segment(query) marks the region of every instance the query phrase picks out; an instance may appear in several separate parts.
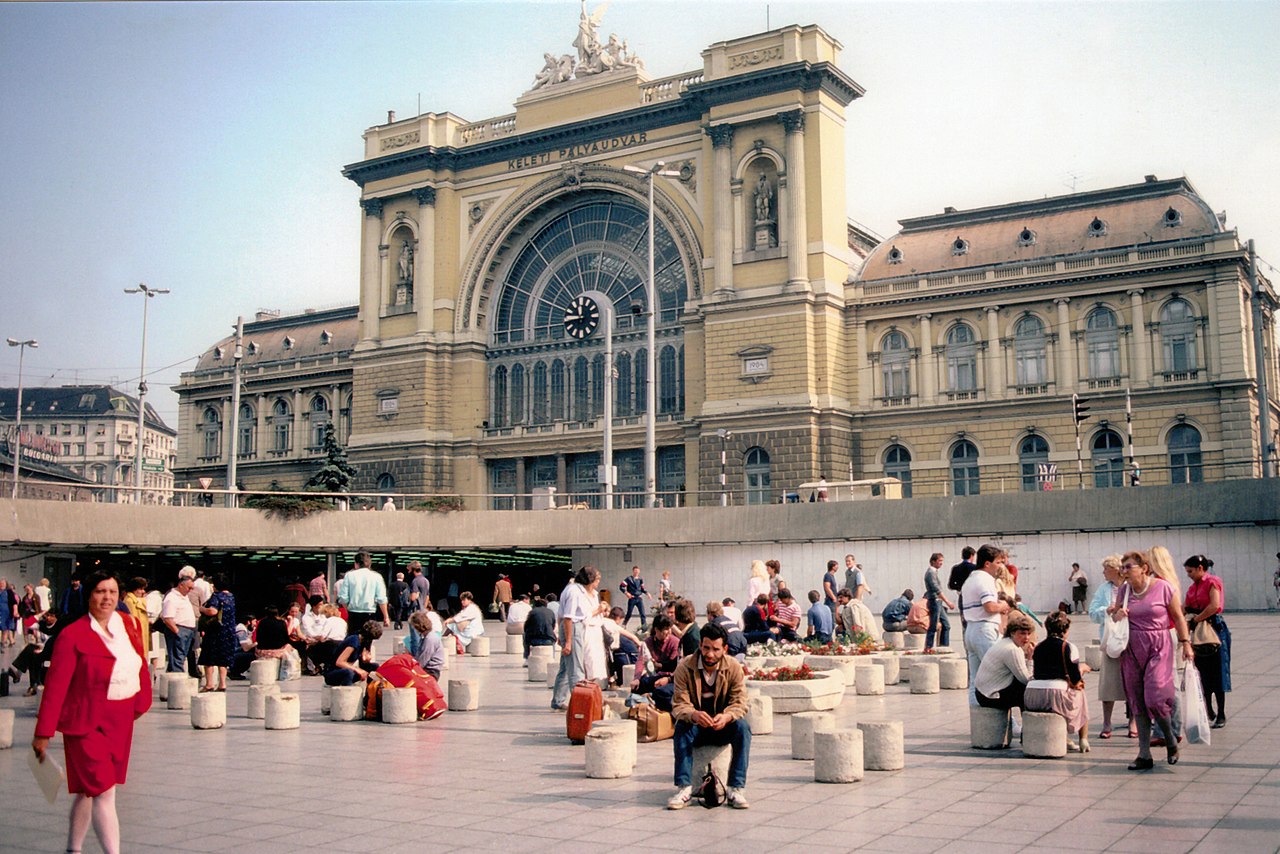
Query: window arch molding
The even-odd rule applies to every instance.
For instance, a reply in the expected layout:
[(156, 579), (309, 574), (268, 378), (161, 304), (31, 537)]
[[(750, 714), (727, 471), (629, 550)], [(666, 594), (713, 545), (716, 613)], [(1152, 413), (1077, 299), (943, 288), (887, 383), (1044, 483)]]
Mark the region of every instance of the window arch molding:
[(772, 502), (771, 477), (771, 457), (765, 448), (757, 445), (747, 449), (742, 455), (745, 498), (747, 504), (767, 504)]

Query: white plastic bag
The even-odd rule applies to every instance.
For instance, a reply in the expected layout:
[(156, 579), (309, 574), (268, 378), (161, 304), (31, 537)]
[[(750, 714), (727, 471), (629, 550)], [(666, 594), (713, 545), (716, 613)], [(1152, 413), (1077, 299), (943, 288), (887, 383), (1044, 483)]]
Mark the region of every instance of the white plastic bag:
[(301, 659), (300, 655), (296, 649), (290, 646), (285, 648), (284, 654), (280, 660), (280, 667), (278, 677), (280, 681), (287, 681), (300, 678), (302, 674)]
[[(1103, 637), (1102, 644), (1105, 654), (1112, 659), (1118, 659), (1127, 647), (1129, 642), (1129, 624), (1127, 616), (1122, 620), (1115, 620), (1109, 615), (1104, 618)], [(1129, 589), (1126, 583), (1124, 590), (1124, 599), (1123, 606), (1127, 611)]]
[(1211, 741), (1211, 722), (1205, 702), (1198, 669), (1189, 662), (1183, 671), (1180, 689), (1181, 707), (1184, 719), (1184, 730), (1189, 743), (1209, 745)]

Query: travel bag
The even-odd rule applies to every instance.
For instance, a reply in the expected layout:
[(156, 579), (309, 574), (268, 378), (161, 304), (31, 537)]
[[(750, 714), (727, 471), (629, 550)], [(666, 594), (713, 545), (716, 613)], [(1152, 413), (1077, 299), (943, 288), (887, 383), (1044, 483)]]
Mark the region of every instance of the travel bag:
[(582, 680), (573, 688), (566, 714), (567, 737), (573, 744), (583, 744), (593, 722), (603, 719), (603, 696), (599, 684), (589, 680)]

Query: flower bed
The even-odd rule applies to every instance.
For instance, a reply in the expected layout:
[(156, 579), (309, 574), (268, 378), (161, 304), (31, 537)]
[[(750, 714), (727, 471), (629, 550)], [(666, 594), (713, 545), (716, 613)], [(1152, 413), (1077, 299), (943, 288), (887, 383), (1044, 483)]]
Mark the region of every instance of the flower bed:
[(747, 677), (749, 680), (782, 682), (789, 681), (801, 681), (816, 678), (817, 674), (806, 663), (796, 667), (781, 666), (770, 669), (763, 669), (750, 672)]
[[(823, 711), (833, 709), (842, 701), (845, 690), (845, 684), (841, 674), (831, 671), (816, 671), (802, 665), (797, 668), (774, 668), (763, 671), (762, 675), (777, 674), (785, 670), (791, 678), (757, 678), (755, 673), (748, 673), (747, 687), (771, 698), (774, 712), (780, 714), (788, 714), (805, 711)], [(807, 677), (794, 678), (801, 673), (807, 673)]]
[(754, 643), (749, 645), (747, 652), (747, 657), (779, 657), (803, 654), (807, 651), (803, 644), (795, 642), (772, 640), (763, 643)]

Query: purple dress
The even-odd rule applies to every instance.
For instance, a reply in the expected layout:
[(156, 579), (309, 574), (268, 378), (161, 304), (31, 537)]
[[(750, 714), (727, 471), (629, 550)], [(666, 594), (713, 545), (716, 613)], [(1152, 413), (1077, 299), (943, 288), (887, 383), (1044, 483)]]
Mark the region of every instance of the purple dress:
[[(1171, 587), (1161, 579), (1153, 577), (1141, 598), (1130, 589), (1128, 607), (1130, 641), (1120, 660), (1126, 697), (1131, 715), (1145, 714), (1150, 717), (1169, 718), (1172, 713), (1174, 698), (1174, 648), (1170, 634), (1170, 608), (1174, 595)], [(1125, 584), (1116, 589), (1115, 604), (1123, 604)]]

